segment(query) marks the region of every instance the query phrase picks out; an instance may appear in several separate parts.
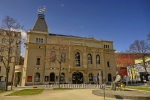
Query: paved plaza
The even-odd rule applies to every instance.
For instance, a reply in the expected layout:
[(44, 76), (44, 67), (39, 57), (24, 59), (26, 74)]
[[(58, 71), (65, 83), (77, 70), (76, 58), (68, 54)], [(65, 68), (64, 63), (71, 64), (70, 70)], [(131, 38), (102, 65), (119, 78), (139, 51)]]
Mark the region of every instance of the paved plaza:
[[(0, 94), (0, 100), (104, 100), (103, 94), (103, 90), (101, 89), (80, 89), (64, 90), (54, 90), (51, 88), (46, 88), (45, 86), (45, 89), (41, 94), (37, 95), (19, 96), (6, 96), (6, 95), (16, 91), (23, 90), (21, 89), (34, 88), (32, 87), (24, 87), (26, 88), (17, 87), (17, 88), (15, 87), (13, 91), (11, 91), (3, 93)], [(138, 98), (135, 98), (136, 97), (138, 96), (143, 97), (148, 97), (148, 98), (139, 98), (140, 100), (150, 100), (150, 92), (140, 91), (135, 90), (127, 91), (115, 91), (108, 89), (107, 88), (105, 92), (106, 94), (105, 100), (117, 100), (115, 99), (120, 100), (120, 99), (123, 100), (127, 100), (132, 99), (137, 100)], [(128, 96), (132, 97), (135, 97), (134, 98), (129, 98)], [(40, 88), (39, 86), (38, 88)]]
[[(92, 94), (92, 89), (81, 89), (65, 90), (59, 90), (45, 89), (42, 93), (38, 95), (26, 96), (3, 96), (12, 92), (8, 92), (6, 93), (0, 94), (0, 100), (103, 100), (103, 97), (101, 96), (99, 96)], [(106, 98), (106, 100), (114, 100), (111, 98)]]

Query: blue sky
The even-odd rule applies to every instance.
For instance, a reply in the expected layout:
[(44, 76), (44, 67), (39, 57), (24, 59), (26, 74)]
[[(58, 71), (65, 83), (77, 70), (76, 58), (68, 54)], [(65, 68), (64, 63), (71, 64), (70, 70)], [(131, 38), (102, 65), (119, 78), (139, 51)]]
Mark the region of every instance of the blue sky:
[(89, 37), (93, 37), (97, 39), (104, 40), (109, 40), (114, 42), (114, 49), (117, 51), (125, 51), (130, 47), (128, 46), (136, 40), (136, 39), (141, 40), (146, 40), (147, 38), (147, 34), (150, 33), (150, 0), (0, 0), (0, 21), (7, 15), (12, 17), (16, 19), (23, 25), (24, 25), (24, 30), (26, 31), (32, 28), (36, 20), (37, 16), (37, 10), (40, 6), (44, 5), (46, 6), (46, 10), (45, 15), (46, 21), (49, 28), (49, 32), (52, 33), (56, 33), (68, 35), (72, 35)]

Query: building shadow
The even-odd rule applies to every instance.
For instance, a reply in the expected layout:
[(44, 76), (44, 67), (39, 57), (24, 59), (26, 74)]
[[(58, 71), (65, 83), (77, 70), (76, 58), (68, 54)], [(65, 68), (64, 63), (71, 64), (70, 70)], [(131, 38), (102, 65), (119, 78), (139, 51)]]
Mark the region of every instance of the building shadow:
[(123, 99), (123, 97), (119, 95), (114, 95), (116, 99)]

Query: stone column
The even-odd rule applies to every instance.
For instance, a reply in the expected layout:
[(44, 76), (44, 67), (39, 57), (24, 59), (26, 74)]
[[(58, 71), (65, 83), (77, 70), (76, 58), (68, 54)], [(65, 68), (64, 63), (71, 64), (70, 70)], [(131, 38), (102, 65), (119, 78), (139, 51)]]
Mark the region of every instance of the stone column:
[(102, 70), (99, 70), (99, 84), (102, 85), (103, 84), (102, 79), (103, 79), (102, 76)]

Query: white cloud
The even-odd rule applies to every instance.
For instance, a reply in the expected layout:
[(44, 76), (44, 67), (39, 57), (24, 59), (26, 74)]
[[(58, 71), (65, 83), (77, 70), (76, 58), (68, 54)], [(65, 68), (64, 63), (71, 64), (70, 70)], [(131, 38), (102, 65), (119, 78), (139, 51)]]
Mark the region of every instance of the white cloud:
[(26, 39), (27, 34), (24, 30), (20, 30), (22, 38), (22, 39)]
[(115, 51), (115, 53), (121, 53), (121, 51)]
[(21, 30), (13, 29), (11, 28), (10, 30), (12, 31), (21, 32), (21, 35), (22, 39), (26, 39), (26, 36), (27, 34), (24, 30), (20, 29)]

